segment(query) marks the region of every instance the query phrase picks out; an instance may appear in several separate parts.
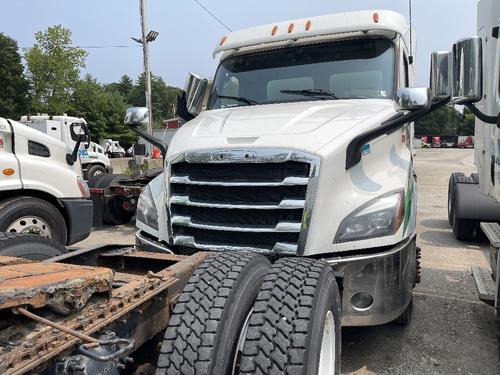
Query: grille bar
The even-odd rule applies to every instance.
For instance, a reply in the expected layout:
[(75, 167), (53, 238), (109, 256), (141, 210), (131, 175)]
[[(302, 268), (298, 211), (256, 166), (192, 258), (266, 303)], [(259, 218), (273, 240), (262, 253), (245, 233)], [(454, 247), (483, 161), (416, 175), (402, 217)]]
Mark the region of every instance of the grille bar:
[(270, 249), (265, 247), (253, 246), (237, 246), (233, 244), (206, 244), (196, 243), (194, 236), (184, 236), (180, 235), (174, 237), (174, 245), (190, 247), (206, 251), (248, 251), (265, 253), (274, 252), (272, 253), (295, 254), (297, 251), (297, 243), (284, 243), (278, 242)]
[(278, 222), (275, 227), (230, 225), (222, 225), (202, 223), (197, 223), (192, 221), (191, 217), (187, 216), (172, 216), (172, 223), (174, 225), (185, 226), (193, 228), (212, 230), (246, 232), (260, 232), (264, 233), (268, 232), (285, 233), (296, 233), (300, 232), (301, 226), (300, 222)]
[(201, 202), (191, 200), (189, 196), (183, 195), (177, 195), (171, 197), (170, 204), (174, 204), (198, 207), (216, 208), (237, 209), (259, 209), (263, 210), (280, 209), (303, 209), (305, 205), (305, 200), (291, 199), (284, 199), (277, 204), (237, 204), (223, 203)]
[(309, 178), (303, 177), (287, 177), (280, 181), (275, 182), (273, 181), (253, 182), (249, 181), (210, 181), (196, 180), (192, 179), (188, 176), (172, 176), (170, 179), (170, 183), (175, 184), (201, 185), (214, 186), (293, 186), (300, 185), (304, 186), (309, 184)]

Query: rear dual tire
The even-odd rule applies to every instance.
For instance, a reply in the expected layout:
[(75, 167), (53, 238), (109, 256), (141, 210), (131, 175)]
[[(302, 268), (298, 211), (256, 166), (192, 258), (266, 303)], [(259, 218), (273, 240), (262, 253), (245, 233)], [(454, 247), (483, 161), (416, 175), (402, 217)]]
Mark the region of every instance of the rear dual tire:
[(341, 338), (341, 304), (339, 290), (331, 267), (326, 262), (301, 258), (287, 258), (276, 262), (262, 284), (249, 320), (239, 367), (239, 374), (270, 374), (331, 375), (340, 374)]
[(67, 252), (64, 246), (54, 240), (36, 235), (31, 235), (15, 233), (0, 233), (0, 256), (7, 256), (18, 257), (33, 260), (44, 260), (61, 255)]
[(460, 172), (455, 172), (450, 175), (448, 190), (448, 219), (451, 225), (455, 237), (461, 241), (471, 241), (474, 237), (477, 225), (477, 222), (474, 220), (459, 218), (456, 217), (456, 209), (457, 203), (455, 193), (456, 183), (461, 181), (468, 180), (477, 183), (478, 178), (477, 174), (473, 174), (469, 177), (465, 176), (465, 174)]

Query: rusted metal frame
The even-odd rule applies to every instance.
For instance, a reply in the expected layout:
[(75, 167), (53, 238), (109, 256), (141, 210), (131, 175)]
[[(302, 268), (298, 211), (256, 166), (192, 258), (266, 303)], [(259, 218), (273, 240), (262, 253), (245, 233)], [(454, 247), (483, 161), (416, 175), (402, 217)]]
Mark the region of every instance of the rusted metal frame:
[(186, 257), (182, 255), (178, 255), (167, 253), (156, 253), (137, 250), (138, 251), (133, 251), (129, 253), (122, 253), (110, 252), (102, 254), (101, 257), (113, 257), (117, 255), (130, 258), (135, 258), (150, 259), (164, 261), (169, 261), (178, 262)]
[[(63, 322), (72, 329), (83, 328), (83, 332), (88, 335), (101, 330), (118, 319), (172, 286), (180, 283), (184, 285), (194, 268), (210, 253), (202, 252), (185, 258), (176, 264), (156, 273), (162, 278), (144, 278), (136, 280), (116, 290), (117, 294), (106, 303), (101, 303), (98, 308), (90, 307), (83, 309), (76, 318)], [(57, 330), (45, 328), (37, 332), (33, 336), (28, 335), (27, 339), (29, 339), (21, 349), (15, 349), (6, 355), (0, 357), (3, 362), (11, 360), (15, 367), (7, 370), (6, 375), (13, 375), (22, 374), (47, 362), (57, 355), (74, 346), (80, 340), (76, 338), (69, 339), (67, 335)], [(19, 359), (23, 360), (25, 358), (30, 358), (23, 361), (26, 363), (15, 366)], [(94, 322), (92, 326), (84, 327), (86, 321)], [(165, 301), (166, 307), (176, 297)], [(32, 342), (42, 341), (45, 337), (46, 340), (36, 345)], [(32, 359), (33, 354), (37, 354), (38, 358)], [(28, 348), (27, 342), (31, 343)], [(144, 293), (141, 298), (141, 292)]]

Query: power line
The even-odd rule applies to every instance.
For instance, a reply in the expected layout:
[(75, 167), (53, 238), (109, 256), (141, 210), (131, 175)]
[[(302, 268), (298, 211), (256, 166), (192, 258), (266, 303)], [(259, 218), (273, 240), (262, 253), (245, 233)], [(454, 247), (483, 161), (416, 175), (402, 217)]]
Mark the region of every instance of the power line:
[[(91, 49), (98, 49), (117, 48), (139, 48), (142, 46), (130, 45), (104, 45), (100, 46), (96, 45), (92, 45), (88, 46), (70, 46), (69, 48)], [(32, 47), (19, 47), (22, 49), (30, 49), (34, 47)]]
[(232, 32), (232, 29), (230, 28), (223, 22), (214, 14), (208, 9), (199, 1), (197, 0), (192, 0), (196, 3), (213, 18), (224, 27), (229, 31)]

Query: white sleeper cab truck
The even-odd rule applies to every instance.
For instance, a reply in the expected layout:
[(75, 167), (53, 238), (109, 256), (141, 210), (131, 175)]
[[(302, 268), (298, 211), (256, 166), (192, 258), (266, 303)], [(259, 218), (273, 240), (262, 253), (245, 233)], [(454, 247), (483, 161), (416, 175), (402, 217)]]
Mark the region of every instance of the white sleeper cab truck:
[[(252, 301), (239, 306), (239, 311), (211, 309), (224, 300), (205, 278), (193, 277), (176, 307), (160, 354), (159, 374), (171, 369), (204, 366), (203, 358), (190, 360), (189, 350), (202, 351), (203, 332), (222, 326), (232, 335), (232, 346), (225, 343), (211, 352), (220, 375), (235, 367), (240, 374), (272, 373), (339, 374), (340, 359), (340, 326), (374, 326), (392, 322), (407, 324), (411, 316), (413, 287), (419, 280), (419, 251), (416, 246), (416, 183), (412, 155), (412, 127), (415, 120), (447, 102), (450, 94), (436, 89), (448, 86), (448, 76), (439, 70), (445, 56), (433, 54), (433, 96), (428, 88), (412, 88), (415, 72), (410, 28), (403, 16), (390, 11), (364, 11), (287, 21), (233, 32), (222, 38), (215, 49), (221, 60), (212, 82), (191, 74), (177, 112), (190, 120), (178, 130), (169, 144), (164, 171), (145, 188), (139, 200), (137, 214), (137, 240), (142, 246), (177, 254), (188, 254), (200, 251), (265, 255), (273, 265), (263, 278), (254, 277), (244, 295)], [(146, 109), (130, 108), (125, 119), (141, 134), (137, 126), (146, 115)], [(201, 320), (195, 320), (187, 300), (204, 306)], [(236, 283), (238, 273), (246, 274), (244, 254), (240, 265), (227, 283)], [(146, 135), (155, 146), (162, 143)]]
[[(20, 122), (30, 127), (38, 130), (67, 144), (72, 148), (76, 143), (79, 136), (72, 132), (71, 127), (72, 123), (80, 123), (87, 124), (84, 118), (71, 117), (65, 115), (61, 116), (38, 115), (36, 116), (22, 116)], [(109, 173), (113, 173), (111, 163), (103, 147), (92, 141), (81, 144), (79, 153), (83, 176), (87, 180), (97, 175)]]
[(465, 105), (476, 115), (474, 145), (474, 158), (478, 173), (467, 176), (462, 173), (453, 173), (449, 180), (448, 209), (450, 222), (457, 238), (463, 240), (471, 240), (481, 229), (490, 241), (490, 269), (476, 266), (472, 269), (481, 300), (495, 307), (497, 323), (497, 335), (500, 343), (500, 258), (499, 254), (500, 242), (500, 73), (500, 3), (495, 0), (481, 0), (478, 4), (477, 30), (478, 36), (458, 41), (453, 47), (453, 102)]
[[(0, 118), (0, 232), (32, 234), (36, 234), (48, 237), (64, 245), (70, 245), (86, 238), (90, 233), (92, 221), (92, 203), (87, 185), (82, 178), (77, 153), (81, 141), (78, 141), (72, 149), (64, 143), (40, 132), (15, 121)], [(82, 140), (91, 137), (84, 126), (76, 125), (72, 127)]]

